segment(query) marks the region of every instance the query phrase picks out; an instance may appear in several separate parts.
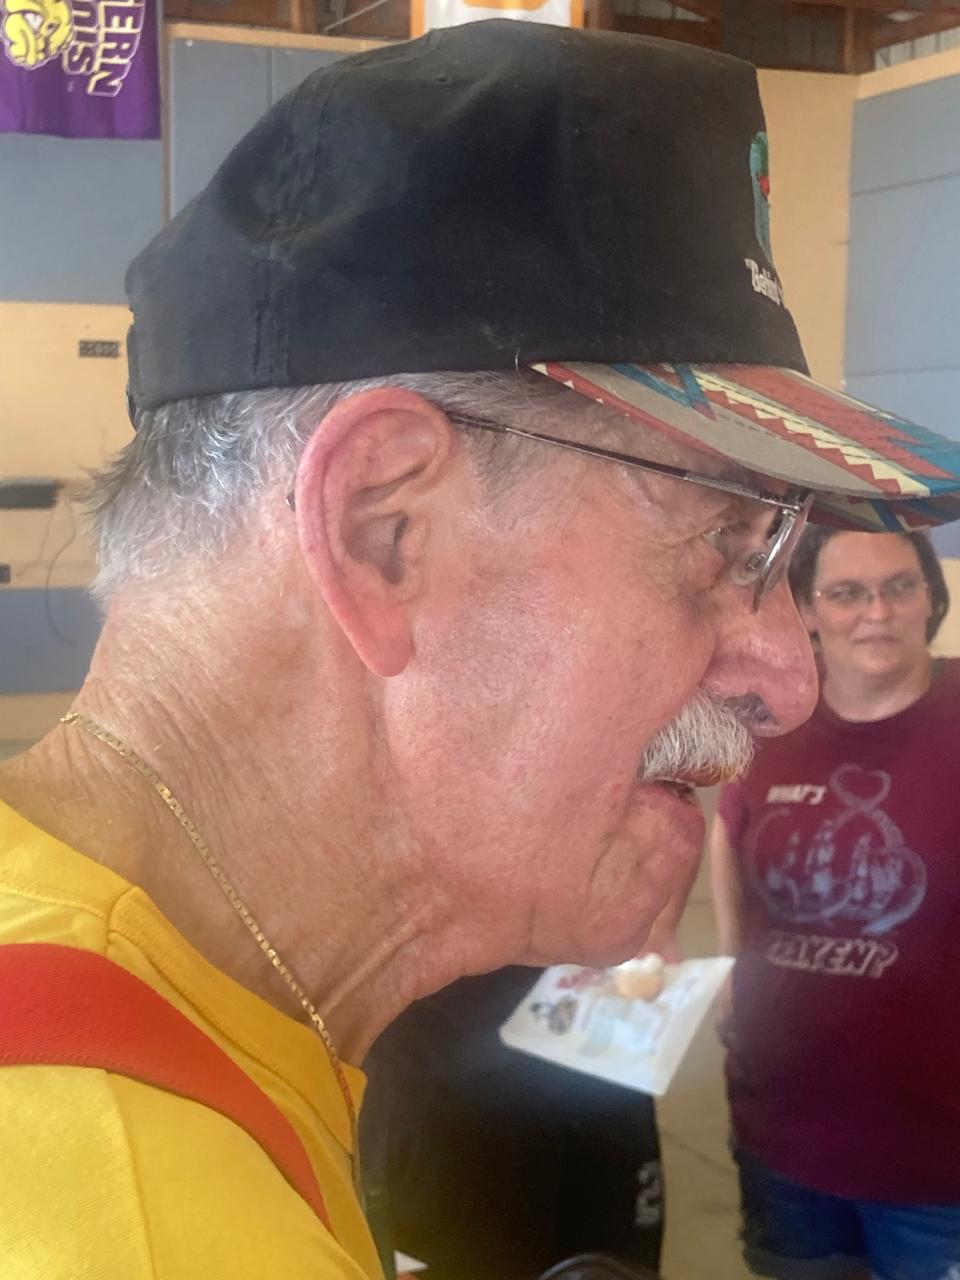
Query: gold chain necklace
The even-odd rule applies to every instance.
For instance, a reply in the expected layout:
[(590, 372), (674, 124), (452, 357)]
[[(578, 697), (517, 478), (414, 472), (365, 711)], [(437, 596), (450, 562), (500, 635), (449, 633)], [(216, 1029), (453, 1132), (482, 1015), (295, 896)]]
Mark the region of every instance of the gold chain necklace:
[(177, 799), (152, 767), (121, 739), (88, 717), (78, 712), (71, 712), (61, 718), (63, 725), (75, 725), (110, 748), (132, 765), (150, 784), (179, 822), (221, 890), (236, 911), (266, 957), (277, 971), (306, 1014), (323, 1043), (343, 1096), (349, 1119), (351, 1142), (351, 1164), (354, 1190), (363, 1204), (363, 1192), (359, 1168), (358, 1126), (355, 1107), (339, 1056), (321, 1016), (294, 975), (278, 954), (214, 857), (199, 831)]

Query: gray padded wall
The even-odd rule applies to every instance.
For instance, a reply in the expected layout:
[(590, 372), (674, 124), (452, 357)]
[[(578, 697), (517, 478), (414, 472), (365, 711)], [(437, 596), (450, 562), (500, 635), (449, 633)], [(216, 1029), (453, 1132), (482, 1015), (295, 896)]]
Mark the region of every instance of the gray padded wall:
[(169, 125), (170, 147), (171, 210), (175, 214), (199, 192), (225, 155), (270, 105), (269, 50), (260, 47), (178, 39), (172, 46)]
[(201, 190), (222, 159), (265, 110), (316, 68), (338, 60), (339, 54), (190, 40), (177, 40), (173, 44), (170, 107), (171, 169), (171, 207), (174, 214)]
[(88, 592), (80, 588), (32, 589), (8, 589), (0, 595), (0, 633), (3, 637), (0, 654), (0, 695), (72, 691), (79, 687), (85, 677), (100, 628), (98, 609)]
[(327, 51), (317, 51), (275, 48), (271, 52), (271, 61), (273, 101), (277, 101), (315, 70), (339, 61), (343, 55)]
[(44, 136), (0, 134), (0, 221), (8, 251), (0, 256), (0, 299), (7, 301), (114, 303), (123, 302), (123, 275), (130, 258), (161, 226), (163, 214), (163, 176), (161, 143), (120, 140), (69, 140)]
[[(130, 259), (162, 225), (164, 206), (163, 144), (156, 142), (73, 140), (27, 135), (0, 135), (0, 221), (7, 244), (16, 248), (0, 257), (0, 299), (9, 301), (123, 303), (123, 274)], [(232, 146), (265, 109), (316, 68), (337, 61), (341, 54), (180, 39), (173, 41), (169, 87), (170, 208), (175, 213), (197, 193)]]
[[(851, 213), (846, 334), (846, 380), (849, 393), (891, 409), (960, 441), (960, 130), (960, 77), (954, 77), (857, 102), (853, 130)], [(935, 535), (938, 547), (946, 554), (960, 555), (960, 527), (952, 525)]]

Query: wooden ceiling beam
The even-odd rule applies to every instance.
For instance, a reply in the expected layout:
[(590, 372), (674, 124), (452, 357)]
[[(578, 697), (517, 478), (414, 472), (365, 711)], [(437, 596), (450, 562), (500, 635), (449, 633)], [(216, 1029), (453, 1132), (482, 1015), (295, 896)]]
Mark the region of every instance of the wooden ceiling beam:
[(290, 27), (292, 31), (311, 34), (316, 34), (316, 6), (314, 0), (290, 0)]
[(586, 23), (588, 28), (608, 30), (616, 28), (617, 22), (617, 17), (614, 0), (590, 0), (589, 6), (586, 13)]
[(677, 7), (682, 8), (702, 18), (716, 22), (722, 21), (723, 13), (723, 0), (682, 0), (677, 0)]
[[(328, 6), (328, 0), (320, 0), (320, 6), (315, 10), (316, 29), (319, 33), (333, 36), (368, 37), (383, 39), (404, 40), (410, 38), (409, 0), (390, 0), (378, 5), (373, 5), (370, 0), (347, 0), (345, 13), (339, 17)], [(302, 5), (314, 6), (317, 0), (299, 0)], [(292, 12), (296, 1), (290, 0)]]
[[(864, 12), (873, 12), (881, 15), (899, 11), (908, 11), (926, 15), (932, 13), (960, 13), (960, 0), (923, 0), (836, 0), (835, 8), (839, 10), (850, 8)], [(822, 9), (824, 0), (791, 0), (792, 4), (806, 8), (814, 7)]]
[(909, 41), (918, 39), (960, 26), (960, 12), (955, 10), (951, 12), (939, 12), (927, 13), (912, 19), (900, 22), (891, 21), (878, 24), (869, 34), (870, 47), (874, 50)]
[(691, 21), (679, 19), (659, 19), (617, 14), (616, 29), (633, 34), (653, 36), (692, 44), (711, 49), (720, 49), (722, 36), (719, 24), (705, 21)]
[(848, 74), (861, 74), (873, 69), (873, 54), (869, 36), (876, 21), (870, 14), (848, 6), (843, 12), (841, 31), (841, 69)]
[(823, 22), (835, 23), (843, 21), (847, 12), (852, 11), (852, 6), (848, 5), (841, 6), (839, 0), (835, 3), (814, 3), (809, 0), (789, 0), (792, 16), (799, 16)]
[(204, 23), (274, 28), (287, 25), (280, 18), (275, 0), (231, 0), (227, 4), (214, 0), (173, 0), (164, 4), (164, 15), (169, 18)]

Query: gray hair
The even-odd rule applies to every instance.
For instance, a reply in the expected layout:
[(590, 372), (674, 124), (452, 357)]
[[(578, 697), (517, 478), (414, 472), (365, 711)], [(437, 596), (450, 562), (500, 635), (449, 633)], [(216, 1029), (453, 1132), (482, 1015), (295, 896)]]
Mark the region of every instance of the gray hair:
[[(94, 476), (88, 506), (99, 548), (99, 572), (92, 589), (104, 601), (124, 584), (146, 582), (182, 566), (210, 564), (220, 557), (250, 518), (266, 486), (292, 486), (300, 456), (311, 433), (336, 404), (354, 393), (393, 384), (419, 393), (455, 417), (485, 420), (550, 431), (576, 413), (582, 423), (586, 403), (550, 380), (528, 370), (505, 373), (434, 373), (397, 376), (300, 388), (241, 392), (177, 401), (143, 414), (134, 440)], [(469, 432), (469, 445), (485, 478), (495, 486), (522, 442), (484, 432)]]

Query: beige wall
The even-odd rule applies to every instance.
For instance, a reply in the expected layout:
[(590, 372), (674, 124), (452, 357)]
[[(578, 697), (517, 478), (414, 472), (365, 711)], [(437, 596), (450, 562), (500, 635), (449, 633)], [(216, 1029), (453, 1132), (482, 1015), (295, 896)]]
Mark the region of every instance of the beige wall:
[(953, 606), (944, 621), (940, 631), (932, 647), (933, 652), (939, 656), (960, 656), (960, 559), (943, 559), (943, 567)]
[(813, 376), (833, 387), (842, 387), (844, 356), (844, 327), (849, 226), (849, 183), (855, 77), (820, 74), (764, 71), (759, 76), (770, 141), (771, 183), (771, 229), (774, 254), (789, 306), (796, 321)]
[[(5, 338), (0, 347), (0, 432), (0, 475), (49, 475), (68, 482), (67, 497), (53, 511), (0, 512), (0, 560), (11, 564), (13, 585), (0, 591), (28, 587), (87, 585), (94, 571), (94, 558), (74, 496), (83, 490), (86, 469), (99, 465), (130, 437), (131, 429), (125, 410), (126, 359), (79, 358), (80, 340), (115, 340), (124, 343), (129, 315), (125, 307), (0, 302), (0, 328)], [(47, 731), (70, 704), (70, 694), (55, 693), (42, 696), (0, 696), (0, 741), (29, 742)]]
[[(86, 468), (97, 466), (131, 436), (125, 410), (126, 359), (79, 358), (78, 345), (81, 340), (120, 340), (122, 352), (129, 315), (125, 307), (0, 302), (0, 329), (5, 337), (0, 349), (0, 386), (3, 390), (2, 440), (0, 444), (0, 474), (52, 476), (67, 482), (71, 493), (83, 488)], [(0, 512), (0, 561), (11, 564), (14, 586), (42, 586), (48, 580), (57, 587), (87, 583), (92, 571), (92, 552), (69, 499), (52, 512)]]

